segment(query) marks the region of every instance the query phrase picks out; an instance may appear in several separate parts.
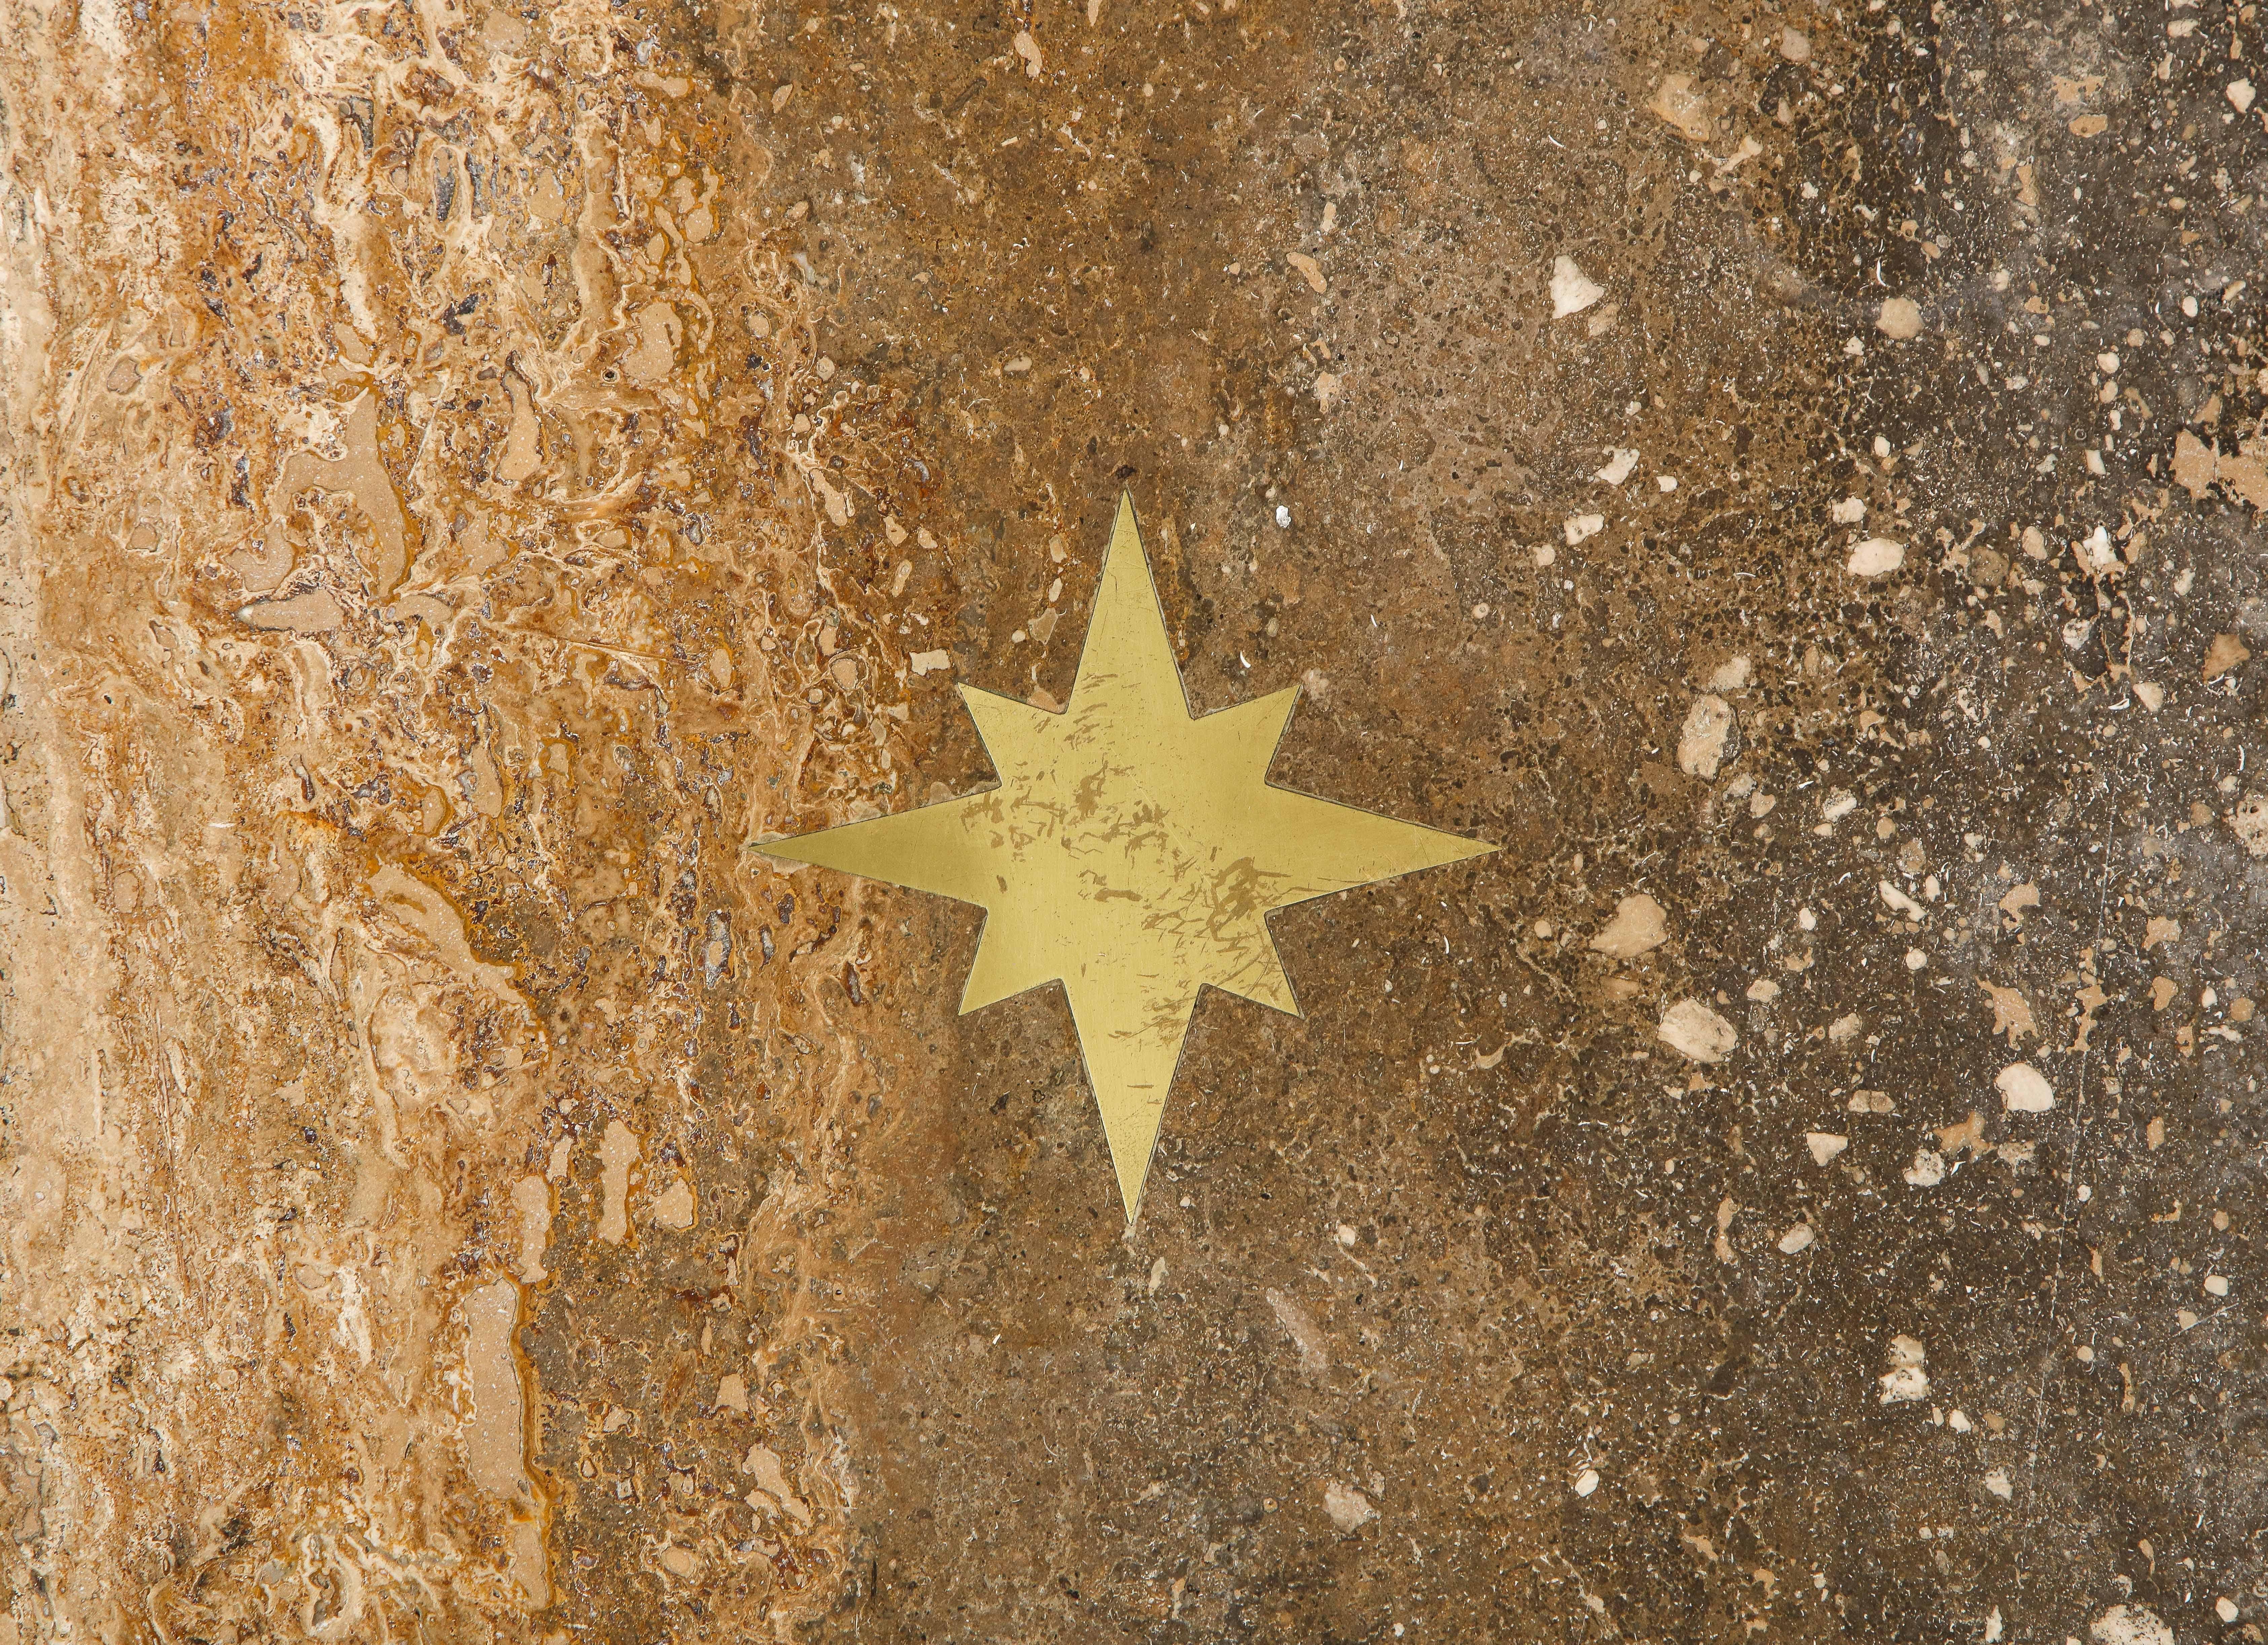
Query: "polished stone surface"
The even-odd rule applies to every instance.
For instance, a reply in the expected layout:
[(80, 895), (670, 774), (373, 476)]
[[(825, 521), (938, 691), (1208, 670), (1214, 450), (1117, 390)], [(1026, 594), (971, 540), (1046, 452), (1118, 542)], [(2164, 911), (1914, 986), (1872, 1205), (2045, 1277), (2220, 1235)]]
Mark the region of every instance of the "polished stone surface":
[[(1020, 8), (435, 0), (0, 6), (0, 1641), (895, 1641), (2259, 1640), (2268, 1615), (2259, 995), (2268, 781), (2260, 766), (2268, 371), (2258, 321), (2268, 144), (2251, 7), (1456, 5), (1446, 0), (1092, 0)], [(1200, 999), (1132, 1230), (1059, 991), (956, 1014), (979, 914), (749, 848), (982, 789), (995, 775), (954, 687), (1065, 701), (1121, 490), (1139, 508), (1178, 666), (1200, 712), (1301, 687), (1274, 780), (1504, 848), (1275, 916), (1299, 1020), (1214, 990)]]

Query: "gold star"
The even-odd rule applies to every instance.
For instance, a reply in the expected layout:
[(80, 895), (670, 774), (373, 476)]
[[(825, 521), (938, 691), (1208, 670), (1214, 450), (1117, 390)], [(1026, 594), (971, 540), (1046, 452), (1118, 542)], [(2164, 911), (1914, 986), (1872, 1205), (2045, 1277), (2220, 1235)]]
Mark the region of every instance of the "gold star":
[(1297, 687), (1198, 718), (1189, 713), (1129, 496), (1123, 495), (1074, 687), (1060, 715), (963, 685), (960, 691), (1000, 776), (998, 787), (936, 804), (760, 846), (766, 855), (831, 868), (979, 905), (988, 914), (961, 1006), (963, 1014), (1051, 980), (1064, 984), (1131, 1225), (1174, 1074), (1199, 988), (1207, 983), (1296, 1016), (1300, 1014), (1265, 922), (1272, 909), (1494, 850), (1495, 847), (1272, 786), (1265, 774), (1298, 696)]

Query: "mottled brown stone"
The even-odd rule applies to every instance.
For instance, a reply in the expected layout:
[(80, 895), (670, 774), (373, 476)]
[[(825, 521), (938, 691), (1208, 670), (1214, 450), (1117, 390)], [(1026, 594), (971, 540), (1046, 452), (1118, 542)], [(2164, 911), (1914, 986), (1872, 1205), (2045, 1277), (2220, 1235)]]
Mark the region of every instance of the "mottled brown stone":
[[(2257, 1640), (2266, 1626), (2259, 1022), (2263, 901), (2260, 224), (2268, 181), (2251, 8), (1537, 6), (1431, 0), (866, 7), (10, 0), (0, 45), (0, 1641), (244, 1641)], [(1119, 491), (1141, 507), (1169, 628), (1200, 709), (1302, 685), (1278, 781), (1501, 844), (1498, 855), (1285, 912), (1274, 926), (1305, 1019), (1215, 994), (1198, 1005), (1138, 1228), (1128, 1233), (1059, 993), (954, 1014), (977, 933), (971, 909), (760, 858), (746, 844), (967, 791), (990, 776), (954, 683), (1062, 703)]]

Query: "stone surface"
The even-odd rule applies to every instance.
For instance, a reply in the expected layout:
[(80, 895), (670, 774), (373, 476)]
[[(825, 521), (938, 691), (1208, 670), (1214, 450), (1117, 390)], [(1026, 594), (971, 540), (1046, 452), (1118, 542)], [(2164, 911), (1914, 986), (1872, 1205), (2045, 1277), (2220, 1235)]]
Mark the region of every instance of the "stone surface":
[[(1213, 1641), (2259, 1638), (2258, 1503), (2268, 1480), (2260, 1252), (2264, 378), (2257, 303), (2268, 135), (2250, 99), (2257, 21), (2223, 5), (1544, 8), (1432, 0), (867, 7), (13, 0), (0, 10), (0, 1641)], [(1300, 685), (1278, 781), (1501, 843), (1498, 856), (1285, 913), (1274, 926), (1305, 1019), (1216, 995), (1199, 1003), (1139, 1227), (1126, 1234), (1059, 993), (953, 1014), (977, 935), (969, 910), (757, 857), (745, 844), (968, 791), (990, 777), (954, 684), (1062, 702), (1119, 489), (1142, 508), (1170, 628), (1199, 709)], [(1663, 940), (1591, 944), (1643, 895)]]

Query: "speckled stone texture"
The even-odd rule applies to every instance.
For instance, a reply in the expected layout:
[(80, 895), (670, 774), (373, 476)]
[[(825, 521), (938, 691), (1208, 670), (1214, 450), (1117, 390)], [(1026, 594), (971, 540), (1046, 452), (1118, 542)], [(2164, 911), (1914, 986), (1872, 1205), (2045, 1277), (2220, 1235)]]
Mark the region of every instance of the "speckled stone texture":
[[(0, 1641), (2259, 1641), (2268, 1623), (2261, 1060), (2268, 773), (2261, 765), (2268, 100), (2251, 5), (1631, 4), (1093, 0), (1013, 7), (406, 0), (4, 0), (0, 33)], [(1278, 781), (1502, 844), (1500, 854), (1288, 912), (1276, 922), (1304, 1021), (1214, 994), (1200, 1003), (1138, 1227), (1128, 1233), (1059, 992), (955, 1016), (973, 910), (760, 857), (748, 844), (970, 789), (990, 775), (954, 684), (1062, 701), (1119, 489), (1133, 494), (1198, 706), (1304, 685)]]

